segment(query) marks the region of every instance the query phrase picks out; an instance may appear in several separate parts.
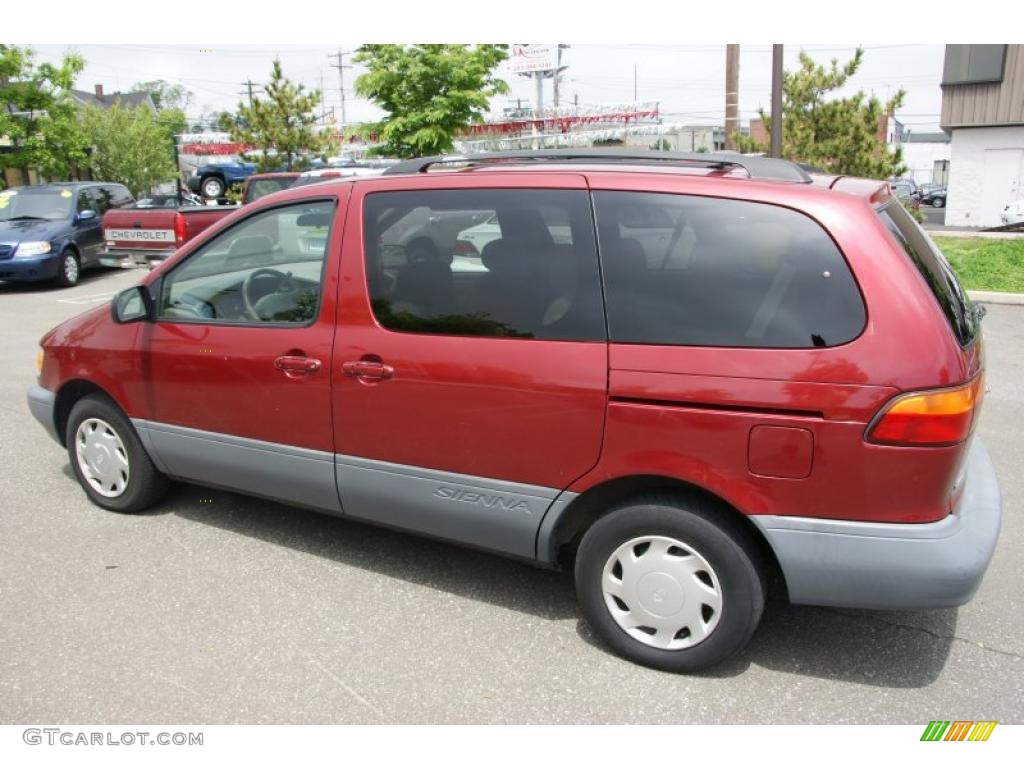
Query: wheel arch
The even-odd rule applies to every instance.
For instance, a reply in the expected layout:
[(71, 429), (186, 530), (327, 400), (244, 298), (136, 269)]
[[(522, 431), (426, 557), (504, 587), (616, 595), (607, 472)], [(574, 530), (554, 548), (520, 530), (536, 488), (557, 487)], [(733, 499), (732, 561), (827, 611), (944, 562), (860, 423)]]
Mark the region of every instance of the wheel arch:
[(120, 409), (121, 407), (110, 393), (95, 383), (85, 379), (73, 379), (63, 383), (57, 392), (54, 404), (54, 425), (61, 445), (66, 446), (66, 432), (68, 419), (71, 411), (75, 404), (83, 398), (92, 394), (102, 394)]
[(788, 595), (784, 575), (773, 549), (758, 527), (741, 511), (719, 496), (700, 486), (667, 476), (653, 475), (634, 475), (609, 479), (589, 488), (560, 509), (551, 509), (543, 520), (538, 534), (537, 556), (540, 561), (563, 568), (571, 564), (583, 535), (597, 520), (631, 500), (654, 494), (673, 496), (696, 496), (706, 501), (714, 513), (738, 526), (761, 554), (768, 573), (770, 590), (778, 593), (784, 598)]

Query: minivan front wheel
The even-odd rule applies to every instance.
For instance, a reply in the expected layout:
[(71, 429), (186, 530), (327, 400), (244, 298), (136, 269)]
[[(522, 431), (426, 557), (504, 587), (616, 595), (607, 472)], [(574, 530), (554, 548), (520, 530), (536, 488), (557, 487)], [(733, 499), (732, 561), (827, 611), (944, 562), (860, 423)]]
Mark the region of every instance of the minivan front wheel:
[(127, 418), (114, 403), (102, 395), (94, 394), (82, 398), (71, 408), (65, 435), (70, 462), (76, 477), (89, 498), (94, 504), (109, 510), (125, 513), (140, 512), (160, 500), (169, 488), (169, 480), (156, 469)]
[(76, 285), (79, 281), (81, 268), (78, 257), (74, 250), (70, 248), (66, 248), (61, 254), (58, 268), (57, 281), (60, 286), (69, 287)]
[(744, 530), (727, 518), (708, 512), (702, 499), (679, 497), (647, 497), (622, 506), (596, 521), (586, 532), (578, 549), (575, 570), (576, 589), (584, 616), (598, 635), (619, 654), (640, 664), (672, 672), (694, 672), (713, 666), (742, 648), (754, 633), (763, 610), (765, 589), (760, 559)]

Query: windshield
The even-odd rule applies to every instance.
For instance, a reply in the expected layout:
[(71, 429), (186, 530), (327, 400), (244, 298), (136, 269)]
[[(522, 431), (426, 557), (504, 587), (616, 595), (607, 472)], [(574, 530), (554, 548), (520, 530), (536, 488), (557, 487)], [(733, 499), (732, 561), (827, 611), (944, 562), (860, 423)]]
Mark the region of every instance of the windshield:
[(64, 220), (70, 216), (74, 199), (70, 190), (64, 189), (39, 190), (38, 191), (12, 190), (0, 191), (0, 221), (24, 219)]

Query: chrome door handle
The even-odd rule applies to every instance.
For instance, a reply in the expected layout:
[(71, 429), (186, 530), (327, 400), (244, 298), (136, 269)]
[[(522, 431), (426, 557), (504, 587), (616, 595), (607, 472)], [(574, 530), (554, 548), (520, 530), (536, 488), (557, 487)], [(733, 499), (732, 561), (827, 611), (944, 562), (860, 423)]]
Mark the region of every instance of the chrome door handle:
[(322, 365), (320, 360), (303, 356), (293, 355), (278, 356), (274, 361), (275, 368), (282, 371), (290, 377), (295, 377), (302, 376), (319, 371)]
[(350, 361), (342, 364), (342, 370), (345, 375), (357, 378), (362, 381), (381, 381), (389, 379), (393, 377), (394, 371), (393, 367), (376, 361), (361, 360), (359, 361)]

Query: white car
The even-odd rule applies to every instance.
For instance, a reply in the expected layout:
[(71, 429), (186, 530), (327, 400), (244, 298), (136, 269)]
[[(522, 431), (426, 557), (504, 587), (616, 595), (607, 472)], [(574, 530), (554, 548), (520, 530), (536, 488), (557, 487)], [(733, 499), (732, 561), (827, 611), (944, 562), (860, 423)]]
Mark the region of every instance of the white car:
[(1004, 225), (1013, 224), (1024, 223), (1024, 199), (1009, 203), (1004, 209), (1001, 214), (1001, 220)]

